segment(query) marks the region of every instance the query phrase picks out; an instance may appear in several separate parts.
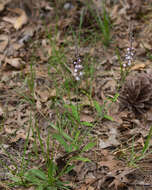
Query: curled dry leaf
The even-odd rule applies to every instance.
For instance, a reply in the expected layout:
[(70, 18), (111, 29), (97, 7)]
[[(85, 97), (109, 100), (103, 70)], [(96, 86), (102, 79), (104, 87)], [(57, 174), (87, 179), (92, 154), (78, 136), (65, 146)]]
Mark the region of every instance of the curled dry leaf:
[(8, 42), (9, 40), (7, 35), (0, 35), (0, 52), (3, 53), (3, 52), (7, 46), (8, 44)]
[(136, 64), (135, 62), (134, 66), (132, 66), (130, 70), (132, 71), (135, 70), (143, 70), (146, 66), (146, 64), (141, 62), (137, 62), (136, 60)]
[(18, 29), (22, 28), (22, 26), (28, 22), (28, 18), (24, 10), (20, 9), (21, 8), (11, 9), (9, 8), (8, 10), (15, 13), (19, 15), (19, 17), (9, 18), (11, 17), (4, 17), (3, 20), (12, 24), (13, 24), (13, 25), (16, 30), (20, 30)]
[(7, 58), (5, 60), (7, 65), (8, 63), (10, 65), (16, 69), (20, 69), (24, 67), (25, 65), (21, 59), (22, 58), (9, 58), (11, 59)]

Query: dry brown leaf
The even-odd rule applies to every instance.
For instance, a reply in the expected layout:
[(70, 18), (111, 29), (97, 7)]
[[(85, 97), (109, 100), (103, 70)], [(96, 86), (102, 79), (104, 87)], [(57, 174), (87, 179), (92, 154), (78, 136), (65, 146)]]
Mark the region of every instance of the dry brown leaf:
[(36, 92), (40, 97), (40, 101), (42, 102), (46, 102), (48, 99), (50, 95), (49, 91), (45, 89), (40, 89), (42, 90), (37, 90)]
[(5, 55), (4, 54), (0, 54), (0, 62), (5, 61)]
[(21, 59), (22, 58), (9, 58), (11, 59), (7, 58), (5, 59), (6, 63), (7, 65), (7, 63), (16, 69), (20, 69), (24, 67), (25, 65)]
[(5, 6), (5, 4), (1, 3), (0, 4), (0, 12), (4, 10)]
[(128, 5), (129, 3), (129, 8), (132, 10), (129, 10), (133, 12), (131, 13), (138, 13), (141, 9), (142, 4), (142, 0), (127, 0)]
[(98, 163), (100, 167), (101, 166), (105, 166), (108, 167), (110, 171), (115, 170), (116, 169), (118, 165), (118, 161), (113, 159), (115, 158), (109, 155), (108, 157), (107, 155), (107, 160), (106, 161), (102, 161)]
[(135, 70), (142, 70), (146, 67), (146, 63), (142, 62), (144, 63), (137, 61), (136, 61), (134, 66), (132, 66), (130, 70), (132, 71)]
[[(120, 8), (120, 5), (116, 4), (117, 5), (114, 5), (110, 13), (110, 18), (116, 21), (113, 23), (115, 24), (119, 23), (120, 25), (120, 23), (122, 19), (119, 17), (118, 16), (118, 12)], [(119, 22), (118, 21), (119, 18)]]
[(94, 190), (95, 188), (91, 186), (90, 187), (89, 185), (88, 190)]
[[(10, 126), (10, 123), (8, 127), (8, 125), (5, 125), (5, 133), (10, 134), (14, 134), (16, 130), (16, 128), (12, 128), (14, 127)], [(10, 122), (11, 124), (11, 121)]]
[(7, 46), (8, 44), (9, 39), (7, 35), (0, 35), (0, 52), (3, 53), (3, 52)]
[[(26, 140), (27, 138), (27, 134), (25, 130), (21, 129), (20, 129), (16, 132), (16, 136), (11, 138), (10, 141), (11, 143), (16, 142), (20, 139), (22, 139)], [(29, 136), (29, 140), (33, 141), (32, 133), (30, 132)]]
[(80, 120), (83, 122), (94, 122), (95, 121), (95, 117), (94, 117), (90, 115), (85, 114), (81, 114), (80, 116)]
[(29, 111), (25, 111), (27, 112), (25, 113), (23, 114), (22, 112), (18, 112), (17, 117), (17, 122), (18, 126), (22, 126), (26, 123), (28, 122), (28, 115), (27, 117), (28, 113), (27, 113)]
[(123, 183), (118, 179), (114, 179), (113, 181), (109, 186), (111, 189), (114, 185), (114, 189), (117, 190), (121, 189), (125, 189), (126, 185)]
[(142, 43), (142, 46), (147, 50), (151, 50), (152, 46), (151, 45), (149, 41), (148, 43), (145, 39)]
[(4, 10), (6, 5), (12, 0), (0, 0), (0, 12)]
[(130, 168), (124, 167), (120, 170), (120, 169), (119, 165), (117, 168), (119, 167), (119, 173), (118, 170), (114, 170), (110, 172), (110, 175), (115, 177), (115, 179), (109, 184), (109, 188), (110, 187), (114, 186), (116, 190), (119, 189), (121, 189), (121, 187), (124, 187), (127, 182), (128, 184), (128, 178), (126, 176), (136, 170), (134, 167), (134, 169)]
[(50, 93), (50, 97), (56, 97), (57, 96), (56, 89), (51, 89)]
[(87, 190), (88, 189), (87, 185), (83, 185), (79, 188), (75, 190)]
[(23, 44), (21, 44), (14, 42), (16, 43), (11, 44), (9, 47), (8, 53), (10, 49), (10, 51), (13, 51), (15, 50), (16, 51), (22, 48), (23, 46)]
[(9, 18), (11, 17), (4, 17), (3, 20), (12, 24), (13, 24), (13, 25), (16, 30), (20, 30), (18, 29), (22, 28), (22, 26), (28, 22), (28, 18), (24, 10), (20, 9), (21, 8), (11, 9), (9, 8), (8, 10), (15, 13), (19, 15), (19, 17)]
[(18, 130), (16, 136), (11, 139), (11, 144), (13, 142), (17, 142), (20, 138), (25, 140), (27, 137), (26, 133), (23, 129), (19, 129), (21, 130)]
[(94, 0), (92, 1), (96, 7), (96, 10), (97, 8), (100, 12), (101, 11), (103, 10), (103, 6), (101, 2), (101, 0)]

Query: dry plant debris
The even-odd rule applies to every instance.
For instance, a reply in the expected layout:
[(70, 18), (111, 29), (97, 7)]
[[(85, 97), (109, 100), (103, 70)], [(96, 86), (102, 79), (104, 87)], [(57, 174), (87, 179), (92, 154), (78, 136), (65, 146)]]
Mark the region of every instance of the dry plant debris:
[[(74, 1), (58, 0), (49, 1), (47, 0), (29, 0), (25, 1), (17, 0), (0, 0), (0, 123), (0, 182), (0, 189), (9, 189), (6, 184), (10, 181), (10, 170), (14, 173), (18, 173), (21, 166), (22, 156), (29, 161), (27, 169), (40, 167), (43, 171), (47, 171), (41, 143), (36, 136), (39, 129), (45, 151), (49, 152), (51, 157), (53, 146), (54, 152), (54, 159), (59, 167), (63, 168), (69, 158), (76, 155), (80, 151), (73, 151), (67, 153), (60, 147), (58, 142), (53, 143), (52, 137), (48, 144), (48, 133), (52, 134), (57, 133), (55, 129), (50, 127), (50, 123), (61, 124), (65, 136), (74, 134), (73, 129), (78, 127), (79, 131), (76, 133), (82, 137), (85, 133), (86, 137), (83, 140), (82, 148), (94, 138), (97, 145), (90, 150), (83, 153), (84, 157), (89, 158), (91, 162), (74, 161), (75, 167), (70, 173), (61, 177), (61, 181), (70, 181), (70, 186), (72, 190), (127, 190), (152, 189), (151, 172), (152, 174), (150, 151), (143, 159), (136, 163), (139, 168), (129, 167), (128, 164), (133, 163), (143, 149), (152, 123), (152, 113), (151, 109), (152, 101), (152, 68), (151, 64), (152, 56), (151, 52), (152, 48), (151, 37), (152, 31), (151, 0), (142, 2), (141, 0), (107, 0), (105, 7), (109, 15), (112, 26), (111, 34), (112, 40), (109, 46), (105, 48), (103, 44), (102, 26), (103, 16), (103, 5), (100, 0), (87, 1), (79, 0)], [(134, 24), (134, 40), (133, 45), (136, 51), (136, 61), (121, 89), (119, 98), (122, 108), (128, 108), (121, 111), (119, 109), (119, 102), (116, 97), (120, 75), (120, 62), (115, 50), (118, 49), (121, 56), (124, 57), (126, 49), (129, 45), (128, 38), (128, 23), (131, 18)], [(71, 129), (73, 119), (71, 107), (66, 108), (64, 104), (76, 106), (80, 109), (79, 117), (75, 109), (74, 115), (79, 118), (74, 124), (74, 128)], [(76, 44), (78, 44), (79, 52), (83, 58), (82, 60), (77, 59), (75, 65), (72, 64), (75, 56)], [(76, 81), (72, 75), (73, 66), (75, 71), (75, 77), (79, 77), (82, 67), (83, 64), (83, 79)], [(16, 186), (11, 189), (35, 189), (35, 187), (24, 188), (20, 186)], [(29, 134), (27, 151), (24, 156), (24, 147), (27, 142), (26, 140)], [(16, 167), (14, 167), (10, 154), (15, 159)], [(151, 149), (151, 138), (148, 145)], [(96, 10), (99, 14), (95, 17)], [(101, 21), (97, 20), (101, 15)], [(146, 118), (143, 113), (147, 112)], [(77, 64), (80, 60), (82, 64)], [(46, 148), (49, 143), (49, 149)], [(77, 126), (80, 121), (81, 125)], [(135, 152), (130, 152), (134, 149)]]

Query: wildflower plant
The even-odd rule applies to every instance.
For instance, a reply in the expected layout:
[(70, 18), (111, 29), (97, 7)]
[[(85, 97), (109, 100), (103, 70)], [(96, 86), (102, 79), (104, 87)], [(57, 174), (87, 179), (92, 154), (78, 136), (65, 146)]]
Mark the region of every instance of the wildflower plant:
[(132, 29), (132, 25), (130, 22), (130, 26), (129, 31), (130, 29), (129, 34), (129, 48), (128, 46), (127, 51), (125, 57), (125, 63), (123, 65), (124, 68), (132, 66), (133, 60), (134, 62), (135, 49), (132, 44), (133, 44), (133, 34)]
[(133, 64), (135, 59), (135, 48), (133, 46), (133, 27), (131, 22), (130, 21), (129, 30), (129, 47), (127, 49), (124, 59), (124, 61), (122, 62), (119, 54), (117, 53), (119, 61), (120, 61), (121, 77), (121, 82), (120, 87), (122, 84), (122, 82), (123, 84), (125, 80), (128, 75)]
[(127, 52), (125, 56), (125, 61), (127, 62), (123, 64), (123, 67), (126, 67), (124, 68), (129, 67), (131, 66), (134, 59), (134, 53), (135, 49), (133, 47), (129, 47), (128, 49), (127, 47)]
[(82, 63), (81, 57), (80, 56), (78, 52), (78, 49), (76, 49), (76, 53), (75, 58), (73, 62), (74, 70), (73, 75), (76, 81), (80, 81), (81, 77), (82, 79), (83, 74), (84, 74), (82, 70), (83, 70), (83, 67), (81, 63)]

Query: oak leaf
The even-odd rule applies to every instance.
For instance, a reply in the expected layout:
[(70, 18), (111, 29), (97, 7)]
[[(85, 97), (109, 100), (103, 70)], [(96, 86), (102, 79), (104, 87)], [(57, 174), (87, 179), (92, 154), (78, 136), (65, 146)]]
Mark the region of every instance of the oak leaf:
[(14, 9), (8, 8), (8, 10), (19, 15), (18, 17), (14, 17), (12, 18), (8, 17), (4, 17), (3, 20), (12, 24), (13, 24), (14, 28), (17, 30), (21, 29), (23, 25), (24, 25), (28, 22), (28, 18), (24, 10), (23, 10), (19, 8)]

